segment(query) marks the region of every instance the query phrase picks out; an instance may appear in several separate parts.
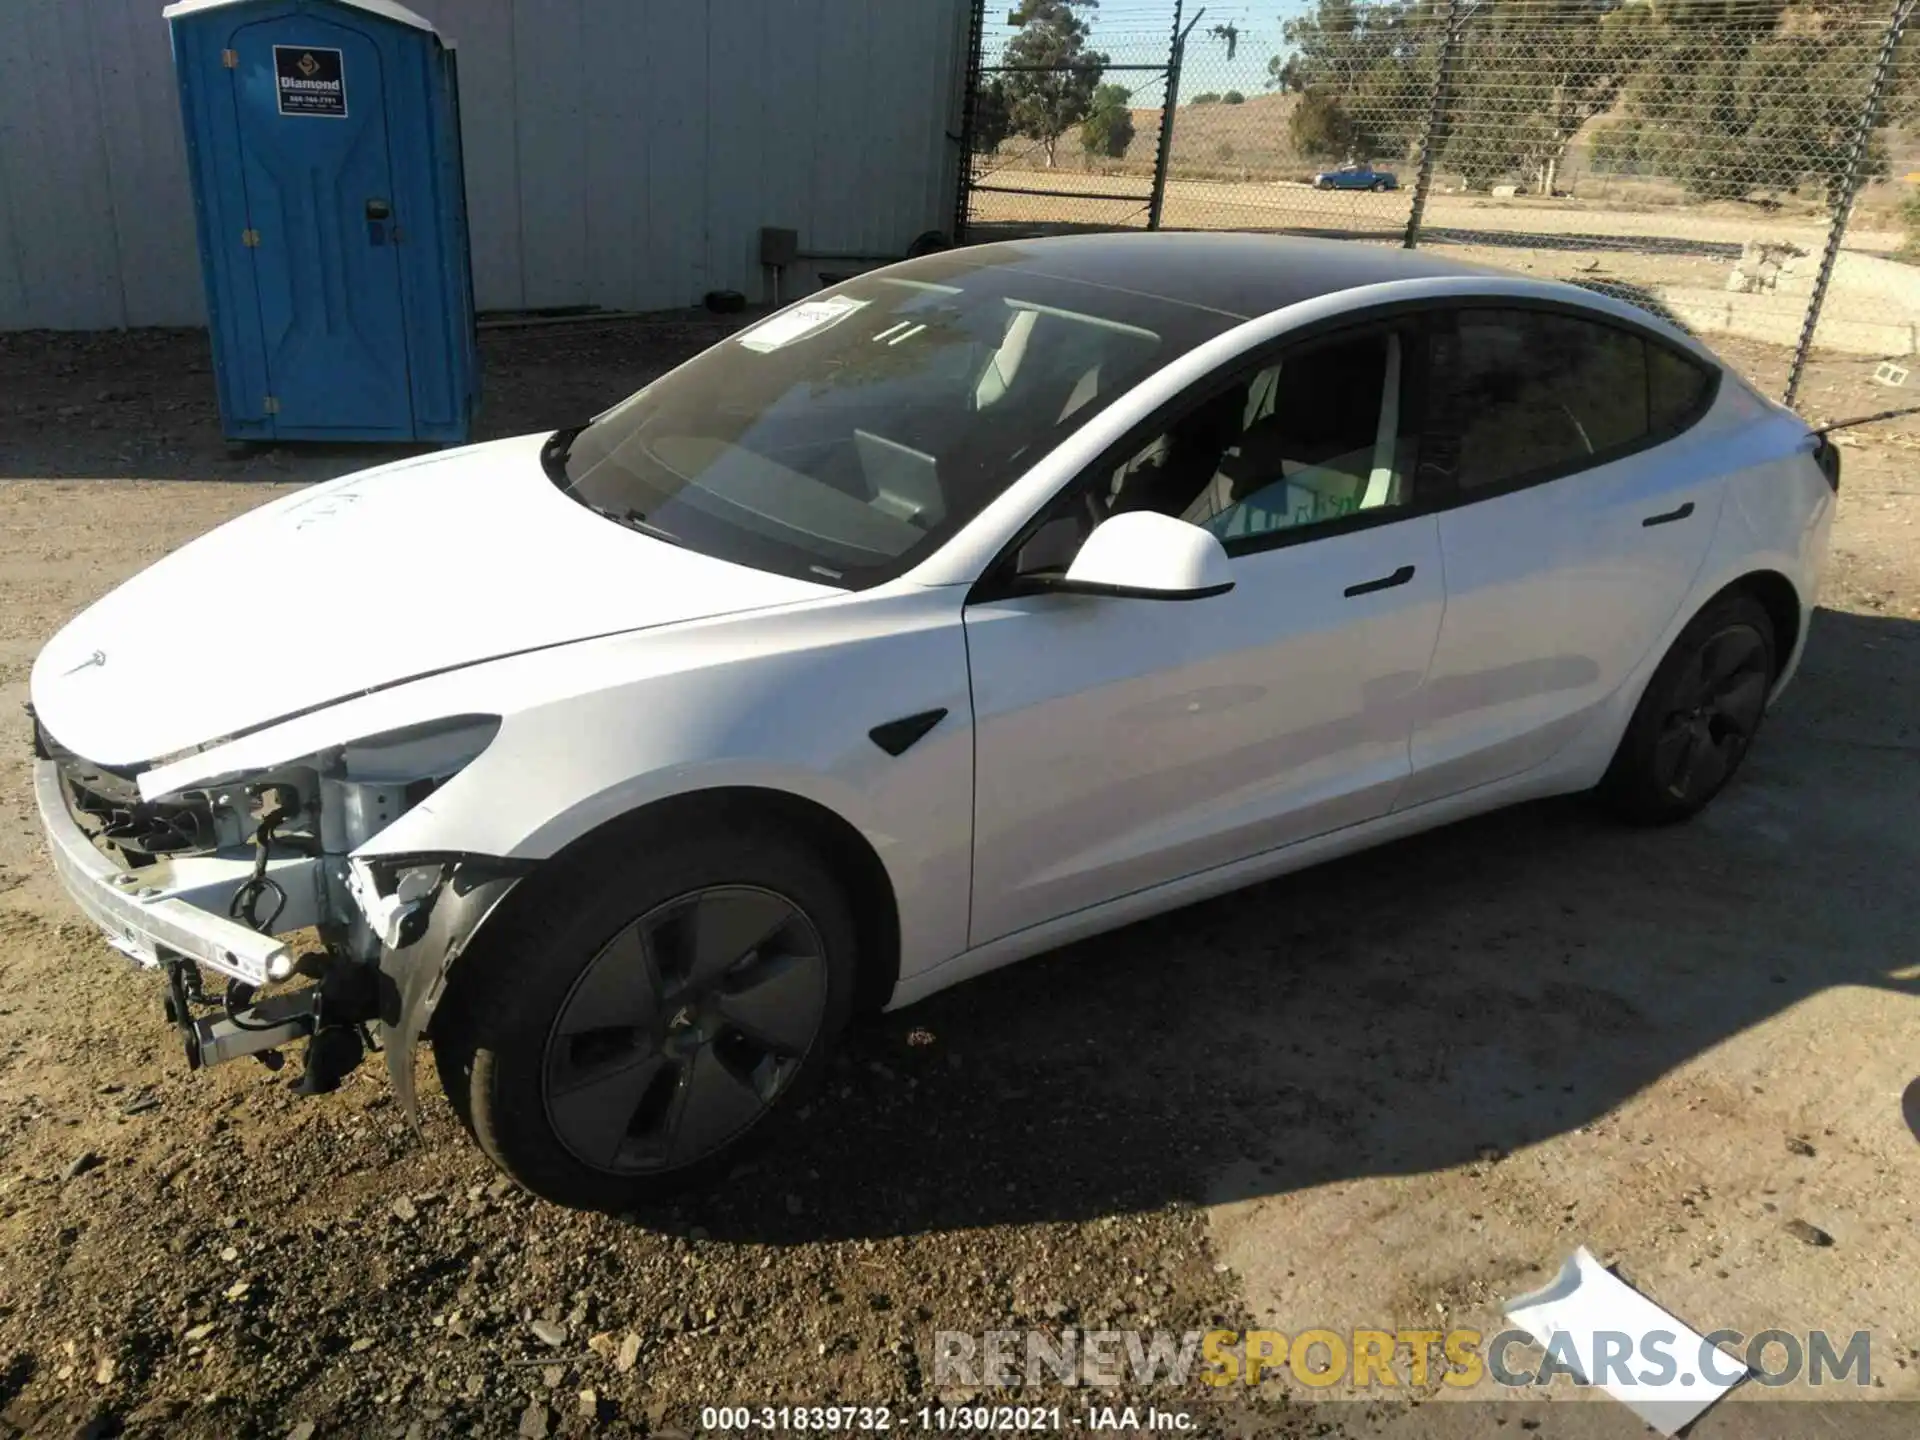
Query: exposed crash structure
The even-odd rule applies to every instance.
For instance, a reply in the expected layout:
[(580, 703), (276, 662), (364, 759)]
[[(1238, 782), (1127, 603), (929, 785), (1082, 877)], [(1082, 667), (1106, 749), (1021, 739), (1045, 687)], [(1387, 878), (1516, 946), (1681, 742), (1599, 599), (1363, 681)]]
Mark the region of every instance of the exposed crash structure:
[[(457, 895), (441, 908), (436, 934), (450, 952), (524, 867), (452, 856), (355, 860), (352, 852), (478, 755), (500, 727), (497, 717), (468, 717), (339, 746), (252, 775), (232, 777), (148, 799), (132, 775), (80, 759), (62, 746), (36, 718), (37, 798), (56, 866), (71, 893), (117, 948), (145, 966), (166, 968), (169, 1010), (194, 1068), (251, 1055), (278, 1069), (285, 1044), (310, 1036), (301, 1092), (329, 1091), (361, 1059), (374, 1021), (412, 1039), (419, 1031), (418, 1010), (440, 971), (416, 963), (416, 949), (457, 873)], [(286, 936), (309, 928), (318, 933), (319, 950), (301, 957)], [(299, 974), (317, 983), (263, 999), (258, 992)], [(411, 1100), (410, 1068), (402, 1092)]]

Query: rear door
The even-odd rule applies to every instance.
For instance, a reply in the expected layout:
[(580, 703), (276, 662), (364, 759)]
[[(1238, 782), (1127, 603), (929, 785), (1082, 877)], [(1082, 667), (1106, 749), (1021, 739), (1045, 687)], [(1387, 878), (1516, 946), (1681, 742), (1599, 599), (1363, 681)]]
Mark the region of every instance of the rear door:
[(412, 403), (396, 240), (400, 218), (395, 212), (381, 49), (371, 37), (353, 28), (304, 15), (241, 26), (230, 39), (249, 233), (267, 371), (268, 415), (278, 433), (344, 432), (361, 438), (412, 434)]
[(1447, 593), (1446, 613), (1412, 741), (1412, 776), (1398, 803), (1404, 808), (1520, 773), (1552, 757), (1577, 735), (1654, 646), (1689, 591), (1715, 527), (1722, 488), (1717, 456), (1686, 432), (1712, 402), (1715, 374), (1652, 336), (1588, 314), (1541, 308), (1468, 308), (1435, 316), (1430, 335), (1433, 394), (1421, 435), (1420, 473), (1455, 488), (1458, 502), (1438, 517)]

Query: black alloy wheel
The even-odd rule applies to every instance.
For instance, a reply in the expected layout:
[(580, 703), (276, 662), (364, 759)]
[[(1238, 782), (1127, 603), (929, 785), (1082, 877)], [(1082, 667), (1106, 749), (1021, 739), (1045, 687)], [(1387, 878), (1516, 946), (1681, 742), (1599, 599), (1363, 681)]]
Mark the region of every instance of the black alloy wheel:
[(429, 1032), (443, 1087), (459, 1118), (491, 1160), (528, 1189), (561, 1205), (622, 1212), (723, 1181), (748, 1154), (774, 1136), (823, 1076), (858, 993), (859, 949), (852, 899), (817, 838), (749, 808), (696, 809), (693, 801), (627, 823), (522, 881), (455, 964)]
[(1767, 639), (1751, 625), (1735, 623), (1717, 632), (1694, 654), (1674, 685), (1653, 753), (1655, 777), (1661, 789), (1679, 805), (1696, 806), (1712, 796), (1740, 764), (1752, 742), (1764, 711), (1771, 678), (1771, 660)]
[(1650, 678), (1596, 793), (1621, 817), (1639, 823), (1661, 824), (1687, 819), (1714, 798), (1738, 772), (1759, 732), (1778, 670), (1775, 629), (1767, 608), (1751, 593), (1737, 588), (1713, 600), (1684, 628)]
[(548, 1036), (543, 1087), (547, 1116), (559, 1140), (583, 1165), (615, 1174), (637, 1174), (692, 1164), (714, 1153), (764, 1114), (795, 1075), (815, 1039), (827, 1004), (828, 976), (824, 946), (814, 925), (794, 903), (768, 890), (733, 884), (708, 888), (659, 904), (621, 930), (591, 961), (562, 1005)]

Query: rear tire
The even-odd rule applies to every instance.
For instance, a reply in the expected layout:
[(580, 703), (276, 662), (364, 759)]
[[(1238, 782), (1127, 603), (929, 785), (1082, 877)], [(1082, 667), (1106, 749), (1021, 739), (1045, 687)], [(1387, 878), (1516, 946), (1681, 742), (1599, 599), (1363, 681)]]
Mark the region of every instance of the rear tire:
[(723, 828), (633, 831), (559, 865), (455, 970), (452, 988), (434, 1021), (434, 1055), (448, 1099), (480, 1147), (505, 1173), (545, 1200), (576, 1208), (622, 1211), (714, 1183), (763, 1143), (820, 1079), (852, 1008), (856, 975), (855, 928), (846, 895), (832, 874), (791, 834), (744, 818)]
[(1758, 733), (1778, 667), (1773, 626), (1765, 608), (1753, 595), (1737, 590), (1712, 602), (1688, 624), (1653, 674), (1596, 794), (1614, 813), (1635, 824), (1670, 824), (1690, 818), (1712, 800), (1738, 771)]

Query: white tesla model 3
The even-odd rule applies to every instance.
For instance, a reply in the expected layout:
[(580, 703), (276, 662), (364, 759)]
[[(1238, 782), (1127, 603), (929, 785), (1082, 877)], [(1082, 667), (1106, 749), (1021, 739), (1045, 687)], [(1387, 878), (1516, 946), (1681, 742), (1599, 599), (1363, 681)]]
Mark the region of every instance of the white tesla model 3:
[[(946, 252), (866, 274), (759, 321), (580, 426), (387, 465), (277, 500), (180, 549), (70, 622), (34, 666), (39, 805), (63, 881), (116, 946), (167, 973), (168, 1009), (197, 1065), (307, 1040), (304, 1087), (327, 1089), (377, 1031), (410, 1114), (415, 1041), (426, 1034), (451, 1103), (491, 1158), (532, 1190), (566, 1204), (619, 1207), (720, 1175), (806, 1090), (853, 1012), (909, 1002), (1011, 960), (1271, 875), (1525, 798), (1593, 789), (1636, 821), (1684, 819), (1732, 778), (1803, 647), (1840, 475), (1834, 450), (1675, 328), (1602, 295), (1386, 249), (1251, 236), (1125, 235), (997, 244)], [(299, 580), (304, 607), (273, 600), (273, 647), (250, 650), (260, 566)]]

